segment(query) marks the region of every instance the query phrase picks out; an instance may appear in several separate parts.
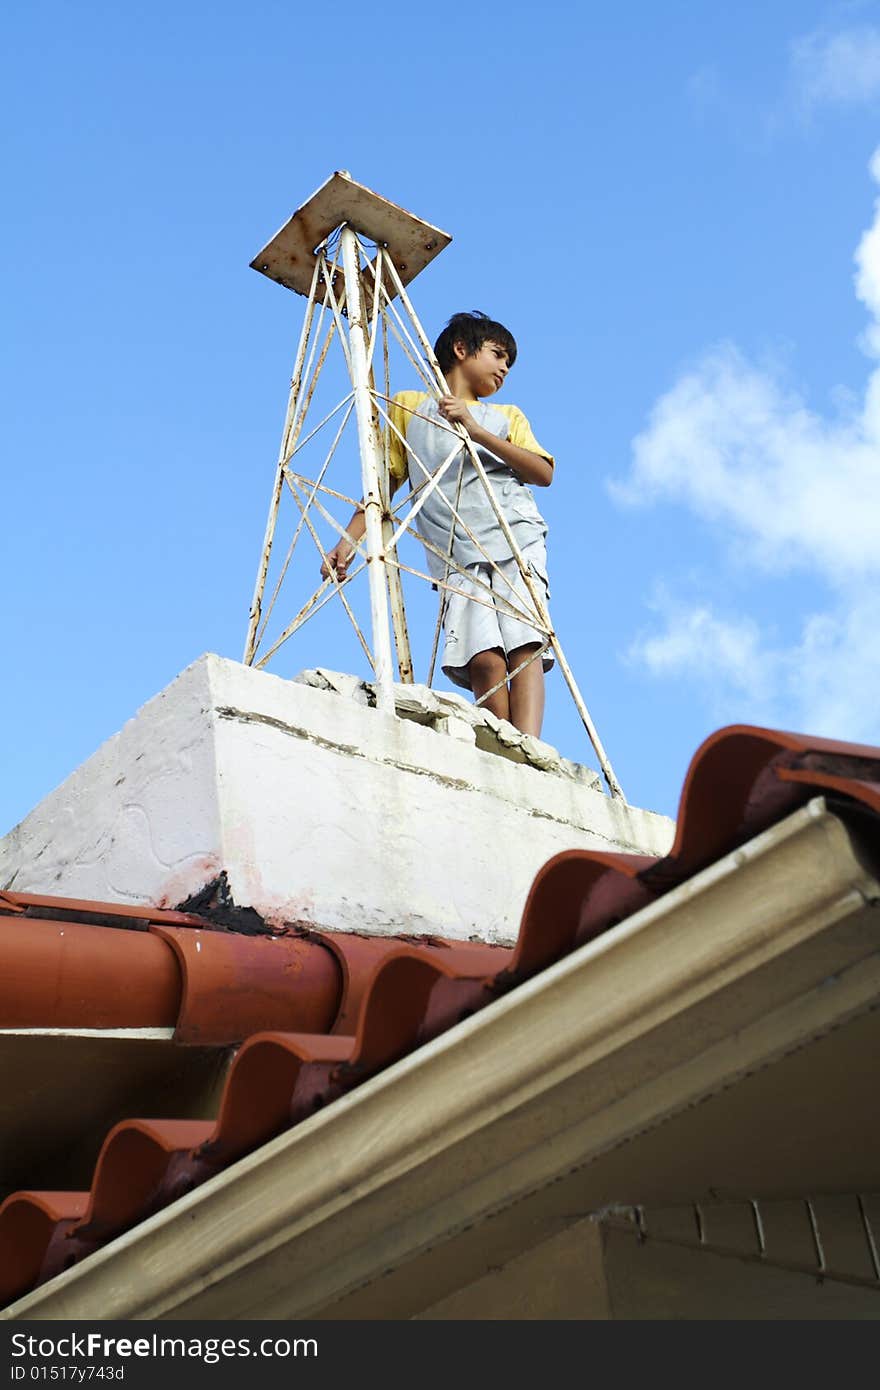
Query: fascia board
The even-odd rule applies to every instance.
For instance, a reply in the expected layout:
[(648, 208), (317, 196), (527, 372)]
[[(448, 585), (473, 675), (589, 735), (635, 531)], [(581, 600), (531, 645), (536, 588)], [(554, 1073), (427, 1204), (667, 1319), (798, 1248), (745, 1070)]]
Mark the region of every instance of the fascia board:
[(880, 992), (875, 910), (880, 887), (848, 827), (819, 798), (630, 919), (255, 1153), (5, 1311), (6, 1318), (303, 1317), (317, 1312), (416, 1254), (714, 1091), (875, 1002)]

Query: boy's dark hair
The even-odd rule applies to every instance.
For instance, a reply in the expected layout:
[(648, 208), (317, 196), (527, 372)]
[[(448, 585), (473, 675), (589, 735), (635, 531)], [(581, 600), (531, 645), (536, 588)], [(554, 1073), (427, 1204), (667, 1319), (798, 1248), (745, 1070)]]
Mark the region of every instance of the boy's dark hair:
[(460, 342), (466, 347), (468, 357), (474, 355), (488, 341), (495, 343), (508, 353), (508, 366), (514, 365), (517, 353), (516, 341), (509, 330), (480, 311), (456, 313), (451, 317), (435, 343), (434, 351), (441, 369), (445, 374), (455, 363), (454, 343)]

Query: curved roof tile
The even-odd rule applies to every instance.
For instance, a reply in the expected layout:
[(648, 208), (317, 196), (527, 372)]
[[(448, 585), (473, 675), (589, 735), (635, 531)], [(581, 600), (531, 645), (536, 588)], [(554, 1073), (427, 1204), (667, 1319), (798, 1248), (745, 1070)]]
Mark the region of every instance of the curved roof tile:
[(20, 911), (0, 918), (0, 958), (5, 964), (0, 976), (0, 1028), (139, 1028), (175, 1026), (181, 997), (181, 975), (174, 957), (165, 944), (150, 933), (115, 929), (65, 920), (33, 919)]
[[(30, 921), (35, 912), (52, 911), (55, 900), (0, 894), (0, 947), (8, 959), (26, 961), (31, 993), (24, 1013), (33, 1021), (39, 1011), (96, 1028), (96, 1017), (142, 1014), (173, 1015), (181, 1042), (222, 1043), (245, 1037), (226, 1078), (217, 1122), (124, 1120), (104, 1140), (88, 1193), (18, 1192), (0, 1205), (0, 1297), (9, 1302), (280, 1133), (663, 894), (820, 793), (880, 814), (880, 749), (736, 725), (710, 736), (692, 759), (682, 793), (676, 839), (664, 859), (577, 850), (556, 855), (538, 874), (528, 895), (515, 950), (452, 941), (298, 931), (272, 939), (222, 934), (198, 917), (152, 910), (125, 910), (150, 922), (148, 934), (67, 923), (64, 949), (57, 944), (57, 922)], [(134, 1000), (106, 1001), (136, 957), (142, 966)], [(113, 905), (79, 903), (74, 912), (113, 920)], [(61, 1006), (38, 982), (42, 977), (62, 981)], [(0, 995), (0, 1008), (15, 1010), (13, 998)]]
[(183, 990), (174, 1039), (189, 1044), (218, 1045), (240, 1042), (253, 1033), (271, 1029), (329, 1032), (337, 1013), (342, 990), (341, 974), (335, 955), (319, 941), (287, 936), (252, 937), (233, 933), (153, 924), (149, 930), (170, 947), (183, 975)]

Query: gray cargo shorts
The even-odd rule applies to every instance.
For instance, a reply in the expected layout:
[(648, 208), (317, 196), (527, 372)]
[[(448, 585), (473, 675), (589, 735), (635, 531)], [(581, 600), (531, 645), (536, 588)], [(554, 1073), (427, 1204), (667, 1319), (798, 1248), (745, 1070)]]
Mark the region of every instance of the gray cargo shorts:
[[(515, 617), (505, 605), (509, 604), (526, 615), (533, 612), (533, 603), (513, 557), (497, 563), (497, 571), (484, 562), (467, 566), (467, 577), (453, 571), (448, 582), (457, 592), (441, 591), (446, 601), (444, 620), (445, 642), (441, 665), (450, 682), (465, 689), (472, 689), (467, 665), (478, 652), (499, 648), (507, 655), (513, 650), (526, 645), (542, 645), (547, 637), (524, 618)], [(544, 599), (549, 598), (545, 544), (541, 541), (524, 548), (522, 555)], [(541, 657), (544, 671), (549, 671), (555, 662), (551, 647)], [(473, 581), (478, 579), (491, 588), (491, 595)], [(496, 595), (503, 603), (491, 603)]]

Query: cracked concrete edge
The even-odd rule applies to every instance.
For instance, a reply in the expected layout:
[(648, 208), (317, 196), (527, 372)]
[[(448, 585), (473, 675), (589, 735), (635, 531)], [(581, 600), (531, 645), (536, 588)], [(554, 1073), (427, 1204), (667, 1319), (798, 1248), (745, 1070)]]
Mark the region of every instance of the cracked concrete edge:
[[(562, 756), (554, 746), (532, 735), (524, 734), (511, 723), (480, 707), (454, 692), (438, 691), (428, 686), (414, 683), (395, 685), (395, 706), (398, 716), (422, 724), (445, 736), (475, 743), (481, 750), (579, 783), (597, 790), (602, 790), (600, 774), (593, 769)], [(373, 685), (352, 675), (323, 668), (302, 670), (292, 682), (340, 695), (364, 706), (375, 706), (375, 689)]]

